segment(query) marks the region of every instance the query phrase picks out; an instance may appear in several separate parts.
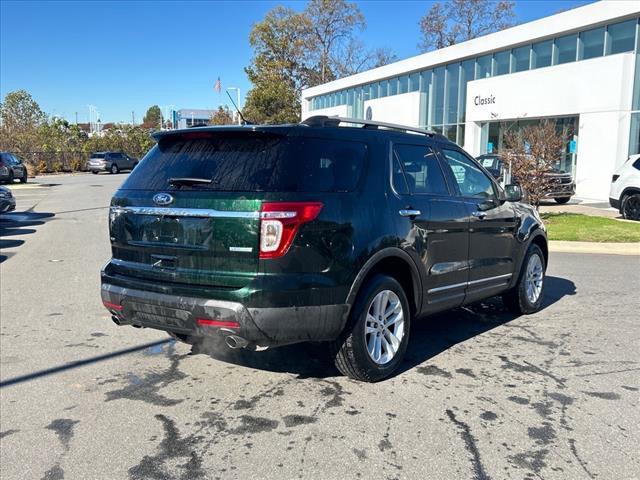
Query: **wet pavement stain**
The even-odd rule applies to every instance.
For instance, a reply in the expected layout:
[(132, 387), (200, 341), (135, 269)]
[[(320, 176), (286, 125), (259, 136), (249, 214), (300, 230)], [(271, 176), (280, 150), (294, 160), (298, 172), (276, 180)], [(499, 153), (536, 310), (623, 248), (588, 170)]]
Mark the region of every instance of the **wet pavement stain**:
[(258, 433), (265, 432), (270, 432), (278, 427), (279, 422), (277, 421), (262, 417), (257, 417), (246, 415), (242, 415), (240, 418), (241, 422), (240, 426), (232, 430), (231, 433), (239, 435)]
[(546, 445), (550, 443), (554, 440), (556, 436), (555, 431), (552, 426), (549, 422), (544, 422), (541, 427), (528, 427), (528, 435), (532, 440), (533, 438), (538, 445)]
[[(162, 414), (158, 414), (154, 417), (161, 422), (164, 430), (164, 437), (158, 446), (159, 452), (154, 456), (145, 455), (138, 465), (129, 468), (129, 477), (134, 480), (145, 480), (149, 479), (158, 480), (176, 479), (183, 480), (194, 480), (206, 477), (202, 465), (202, 459), (193, 448), (202, 438), (191, 435), (181, 439), (180, 433), (176, 426), (174, 421)], [(170, 472), (167, 463), (175, 464), (175, 472)], [(186, 459), (185, 463), (176, 463), (181, 459)]]
[(482, 413), (481, 412), (480, 416), (483, 420), (492, 421), (497, 419), (499, 417), (494, 412), (488, 411), (486, 411)]
[(592, 397), (594, 397), (607, 400), (618, 400), (622, 397), (618, 394), (613, 392), (602, 392), (584, 391), (583, 393)]
[(301, 415), (288, 415), (283, 417), (283, 421), (286, 428), (296, 427), (302, 425), (315, 423), (319, 419), (316, 417)]
[(457, 373), (462, 374), (474, 379), (478, 377), (473, 373), (473, 372), (471, 369), (467, 368), (459, 368), (454, 371)]
[(109, 391), (105, 393), (107, 402), (120, 399), (141, 401), (158, 406), (173, 406), (183, 402), (184, 399), (173, 399), (163, 396), (159, 391), (170, 384), (187, 378), (186, 374), (179, 370), (179, 362), (185, 356), (172, 355), (170, 358), (170, 365), (166, 370), (158, 372), (152, 371), (141, 377), (133, 374), (128, 374), (126, 377), (129, 383), (128, 385), (120, 389)]
[(64, 478), (64, 471), (59, 464), (56, 464), (46, 472), (42, 478), (42, 480), (63, 480)]
[(74, 435), (73, 430), (75, 425), (79, 423), (79, 421), (68, 419), (56, 419), (51, 422), (46, 428), (50, 430), (54, 431), (65, 450), (69, 450), (70, 442)]
[(515, 396), (511, 396), (507, 399), (513, 402), (522, 405), (526, 405), (530, 403), (529, 399), (523, 397)]
[(427, 376), (437, 376), (449, 379), (452, 378), (451, 373), (438, 367), (434, 365), (428, 365), (426, 366), (421, 366), (416, 368), (417, 372)]
[(331, 408), (342, 406), (344, 399), (344, 394), (349, 392), (345, 392), (343, 388), (338, 382), (332, 381), (327, 381), (328, 385), (322, 388), (319, 392), (325, 397), (331, 397), (326, 403), (323, 409), (324, 410)]
[(354, 448), (352, 450), (354, 454), (355, 454), (359, 461), (363, 461), (367, 459), (366, 450), (364, 449), (361, 450)]
[(537, 474), (547, 465), (544, 460), (549, 451), (543, 448), (543, 450), (521, 453), (508, 457), (509, 460), (515, 465), (519, 467), (528, 469)]
[(571, 452), (574, 457), (578, 462), (578, 463), (588, 476), (590, 479), (594, 479), (596, 476), (588, 468), (586, 463), (579, 455), (577, 450), (576, 443), (575, 439), (569, 438), (568, 440)]
[(503, 363), (502, 368), (512, 370), (521, 373), (532, 373), (544, 376), (549, 378), (555, 381), (559, 386), (564, 388), (564, 384), (565, 380), (557, 377), (551, 373), (541, 368), (526, 361), (522, 364), (509, 360), (507, 356), (499, 355), (498, 358), (500, 358)]
[(453, 424), (457, 427), (459, 434), (464, 442), (467, 450), (471, 455), (473, 474), (474, 480), (489, 480), (491, 477), (487, 474), (481, 459), (480, 453), (476, 444), (476, 440), (472, 434), (469, 425), (458, 419), (452, 410), (448, 409), (445, 412)]

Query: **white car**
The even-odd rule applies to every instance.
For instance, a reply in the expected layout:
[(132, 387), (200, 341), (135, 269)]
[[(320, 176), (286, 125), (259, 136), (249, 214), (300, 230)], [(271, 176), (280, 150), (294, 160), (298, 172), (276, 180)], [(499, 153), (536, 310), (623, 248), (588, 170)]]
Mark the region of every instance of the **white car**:
[(636, 220), (640, 220), (640, 155), (632, 155), (622, 166), (617, 169), (613, 176), (610, 190), (609, 199), (610, 205), (614, 208), (618, 209), (625, 219)]

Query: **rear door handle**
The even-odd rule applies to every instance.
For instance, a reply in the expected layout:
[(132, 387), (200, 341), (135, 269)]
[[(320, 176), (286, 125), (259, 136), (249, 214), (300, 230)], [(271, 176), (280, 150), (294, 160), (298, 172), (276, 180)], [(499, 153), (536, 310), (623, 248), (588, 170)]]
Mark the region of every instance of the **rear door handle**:
[(413, 217), (421, 215), (421, 211), (420, 210), (406, 209), (400, 209), (399, 212), (400, 216), (407, 217)]
[(478, 211), (474, 211), (473, 213), (472, 211), (472, 216), (479, 219), (480, 220), (484, 220), (487, 215), (486, 212)]

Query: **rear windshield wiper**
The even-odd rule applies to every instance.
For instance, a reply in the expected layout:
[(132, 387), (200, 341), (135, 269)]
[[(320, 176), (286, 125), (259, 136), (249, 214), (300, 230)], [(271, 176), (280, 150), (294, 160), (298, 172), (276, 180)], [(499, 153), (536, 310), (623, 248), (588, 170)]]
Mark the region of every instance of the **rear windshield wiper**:
[(168, 181), (169, 185), (179, 187), (184, 186), (205, 185), (209, 185), (213, 183), (212, 179), (199, 178), (195, 177), (180, 177), (176, 178), (170, 178)]

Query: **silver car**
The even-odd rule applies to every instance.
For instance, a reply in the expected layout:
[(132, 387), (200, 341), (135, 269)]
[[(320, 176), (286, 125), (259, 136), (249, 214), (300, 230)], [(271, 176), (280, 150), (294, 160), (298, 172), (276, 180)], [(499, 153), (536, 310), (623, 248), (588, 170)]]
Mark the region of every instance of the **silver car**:
[(129, 156), (122, 152), (97, 152), (92, 154), (86, 165), (86, 169), (94, 174), (97, 174), (103, 170), (112, 174), (116, 174), (123, 170), (133, 170), (137, 164), (138, 160)]

